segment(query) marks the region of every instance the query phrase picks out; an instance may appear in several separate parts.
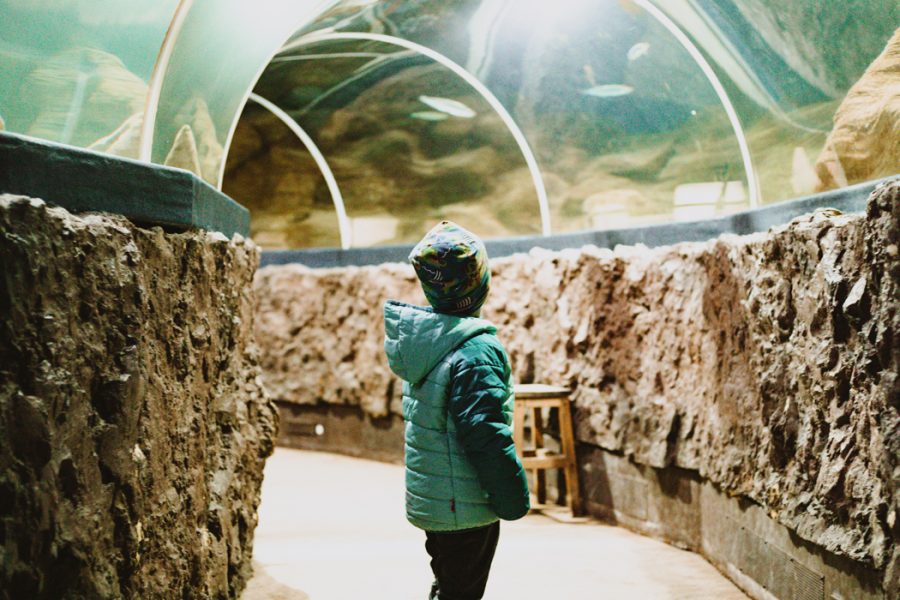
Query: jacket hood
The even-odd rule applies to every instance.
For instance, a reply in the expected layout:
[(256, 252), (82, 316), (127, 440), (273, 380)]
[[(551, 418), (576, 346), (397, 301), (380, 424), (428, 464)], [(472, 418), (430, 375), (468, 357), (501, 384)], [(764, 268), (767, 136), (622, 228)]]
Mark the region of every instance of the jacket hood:
[(400, 377), (414, 385), (418, 383), (448, 354), (470, 338), (483, 333), (496, 333), (496, 327), (486, 320), (474, 317), (461, 317), (434, 312), (432, 308), (412, 305), (396, 301), (387, 301), (384, 306), (385, 330), (385, 339), (384, 346), (391, 370)]

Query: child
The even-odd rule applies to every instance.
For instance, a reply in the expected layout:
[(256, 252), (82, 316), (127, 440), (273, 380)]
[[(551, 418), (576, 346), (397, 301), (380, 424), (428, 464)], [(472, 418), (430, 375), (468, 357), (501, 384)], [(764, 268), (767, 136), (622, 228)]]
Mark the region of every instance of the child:
[(514, 520), (523, 517), (530, 508), (526, 476), (515, 450), (510, 428), (513, 403), (510, 363), (491, 323), (478, 317), (489, 288), (490, 274), (485, 247), (477, 237), (452, 222), (444, 221), (432, 229), (409, 255), (431, 307), (419, 307), (395, 301), (385, 303), (385, 349), (391, 369), (404, 380), (402, 401), (405, 422), (406, 508), (408, 521), (426, 532), (426, 545), (435, 579), (429, 598), (449, 600), (481, 599), (484, 591), (499, 534), (499, 519)]

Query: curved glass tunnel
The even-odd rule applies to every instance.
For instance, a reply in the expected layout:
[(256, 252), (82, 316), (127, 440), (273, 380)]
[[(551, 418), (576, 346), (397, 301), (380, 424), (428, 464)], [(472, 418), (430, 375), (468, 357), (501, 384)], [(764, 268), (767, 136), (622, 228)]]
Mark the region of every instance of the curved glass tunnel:
[[(875, 0), (854, 4), (852, 20), (841, 5), (807, 0), (786, 6), (766, 0), (692, 1), (608, 0), (407, 2), (267, 0), (252, 6), (236, 1), (187, 0), (150, 3), (4, 0), (0, 5), (7, 18), (0, 26), (0, 115), (10, 131), (189, 169), (251, 208), (254, 237), (266, 248), (355, 247), (415, 241), (433, 220), (451, 218), (490, 238), (612, 228), (710, 217), (893, 174), (847, 168), (828, 142), (836, 109), (848, 91), (883, 48), (900, 17), (896, 2)], [(250, 98), (252, 93), (276, 107), (275, 113)], [(301, 143), (292, 127), (307, 134)]]

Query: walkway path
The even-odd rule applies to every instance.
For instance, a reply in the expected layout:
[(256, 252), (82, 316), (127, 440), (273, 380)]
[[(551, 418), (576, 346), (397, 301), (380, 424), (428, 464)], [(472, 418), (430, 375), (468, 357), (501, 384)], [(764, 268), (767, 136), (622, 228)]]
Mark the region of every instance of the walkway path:
[[(243, 600), (425, 600), (432, 579), (424, 546), (424, 535), (406, 522), (403, 512), (403, 467), (334, 455), (278, 448), (267, 464), (254, 551), (256, 571)], [(543, 516), (531, 515), (519, 521), (502, 523), (500, 542), (486, 593), (487, 600), (625, 599), (630, 600), (685, 599), (747, 600), (741, 592), (700, 556), (603, 523), (562, 524)]]

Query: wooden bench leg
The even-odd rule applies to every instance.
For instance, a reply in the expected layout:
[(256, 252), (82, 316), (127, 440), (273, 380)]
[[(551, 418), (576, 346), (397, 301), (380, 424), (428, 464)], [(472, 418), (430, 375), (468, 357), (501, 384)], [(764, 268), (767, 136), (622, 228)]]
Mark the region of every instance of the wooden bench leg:
[[(534, 446), (536, 450), (544, 448), (543, 421), (542, 409), (539, 407), (532, 408), (532, 419)], [(535, 469), (536, 494), (538, 503), (542, 504), (546, 503), (546, 469)]]
[(524, 429), (525, 409), (519, 408), (514, 410), (513, 419), (513, 435), (514, 443), (519, 454), (520, 459), (525, 456), (524, 437)]
[(582, 515), (582, 507), (577, 460), (570, 407), (568, 400), (561, 402), (559, 410), (560, 432), (562, 451), (567, 458), (567, 463), (565, 469), (567, 503), (574, 517)]

